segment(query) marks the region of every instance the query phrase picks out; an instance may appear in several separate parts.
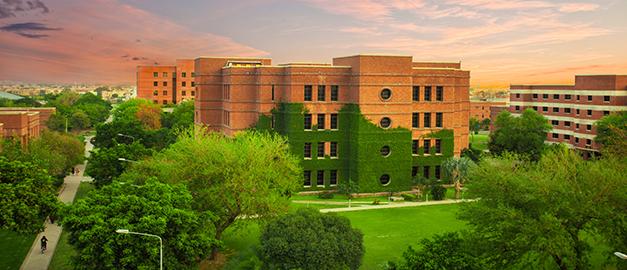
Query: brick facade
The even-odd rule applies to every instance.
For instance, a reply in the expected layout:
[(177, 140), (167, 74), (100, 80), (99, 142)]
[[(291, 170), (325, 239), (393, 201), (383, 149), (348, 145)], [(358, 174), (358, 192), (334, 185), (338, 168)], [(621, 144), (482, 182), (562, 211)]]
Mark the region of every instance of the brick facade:
[(56, 112), (56, 108), (54, 107), (0, 107), (0, 112), (12, 112), (19, 111), (34, 112), (38, 112), (39, 114), (40, 129), (47, 129), (47, 123), (50, 116)]
[(16, 138), (23, 145), (27, 145), (31, 139), (39, 137), (40, 133), (40, 127), (39, 112), (19, 111), (0, 111), (0, 121), (3, 125), (3, 138)]
[(195, 96), (194, 65), (194, 60), (188, 59), (178, 59), (175, 66), (137, 66), (137, 97), (153, 101), (155, 103), (164, 105), (171, 104), (177, 104), (185, 100), (193, 100)]
[(506, 106), (507, 104), (506, 102), (492, 101), (472, 101), (471, 99), (470, 104), (470, 118), (474, 118), (480, 121), (484, 119), (490, 119), (490, 115), (492, 114), (491, 109), (491, 107), (497, 107)]

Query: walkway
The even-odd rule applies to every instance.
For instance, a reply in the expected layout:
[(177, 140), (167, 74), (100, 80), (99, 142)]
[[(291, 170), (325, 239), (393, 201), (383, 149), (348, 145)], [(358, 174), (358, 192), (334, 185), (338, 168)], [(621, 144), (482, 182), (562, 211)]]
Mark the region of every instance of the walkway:
[[(20, 268), (22, 270), (47, 270), (55, 250), (58, 241), (63, 228), (57, 224), (51, 224), (46, 221), (45, 230), (37, 236), (30, 250)], [(58, 196), (59, 200), (66, 204), (72, 203), (76, 194), (79, 185), (81, 181), (91, 181), (90, 177), (82, 176), (85, 169), (86, 161), (84, 163), (76, 166), (80, 171), (78, 175), (69, 175), (64, 178), (64, 183), (61, 191)], [(45, 235), (48, 240), (47, 249), (44, 254), (41, 254), (40, 243), (40, 239)], [(91, 137), (86, 137), (85, 157), (89, 157), (89, 152), (93, 147), (90, 142)]]
[(413, 207), (422, 206), (436, 205), (453, 204), (465, 202), (473, 202), (477, 200), (475, 199), (468, 200), (443, 200), (439, 201), (417, 202), (405, 202), (391, 203), (384, 205), (361, 205), (357, 207), (332, 208), (324, 209), (320, 209), (320, 213), (339, 212), (358, 211), (369, 210), (373, 210), (393, 208)]

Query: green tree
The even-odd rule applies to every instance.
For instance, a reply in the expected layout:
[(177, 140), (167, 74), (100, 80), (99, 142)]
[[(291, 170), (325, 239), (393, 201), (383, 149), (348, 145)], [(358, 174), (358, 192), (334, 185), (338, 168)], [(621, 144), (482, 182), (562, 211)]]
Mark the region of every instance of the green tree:
[(301, 208), (295, 213), (284, 215), (271, 222), (264, 228), (260, 238), (260, 253), (268, 269), (301, 269), (306, 270), (329, 269), (358, 269), (361, 264), (361, 260), (364, 254), (363, 235), (359, 230), (352, 228), (349, 219), (331, 214), (322, 214), (313, 209)]
[(499, 155), (505, 152), (510, 152), (522, 155), (526, 155), (533, 160), (539, 160), (545, 146), (544, 142), (547, 136), (547, 132), (551, 130), (551, 126), (548, 123), (546, 118), (531, 109), (526, 109), (520, 117), (515, 117), (506, 111), (501, 112), (498, 116), (495, 122), (495, 131), (490, 134), (490, 139), (488, 146), (490, 152)]
[(67, 117), (62, 114), (58, 112), (52, 114), (48, 120), (46, 124), (49, 129), (56, 131), (65, 131), (66, 129), (66, 124), (69, 128), (69, 122)]
[(70, 125), (73, 130), (82, 130), (88, 128), (90, 125), (90, 119), (88, 115), (84, 112), (81, 110), (74, 110), (70, 117)]
[(351, 206), (351, 202), (353, 197), (353, 194), (358, 192), (359, 190), (358, 182), (352, 181), (352, 179), (348, 179), (348, 181), (341, 181), (338, 187), (338, 193), (346, 195), (349, 201), (349, 207)]
[(55, 212), (59, 205), (52, 179), (48, 173), (34, 164), (29, 162), (24, 162), (16, 160), (11, 161), (4, 156), (0, 156), (0, 229), (6, 229), (18, 232), (29, 233), (42, 231), (45, 218), (50, 214)]
[(206, 257), (214, 243), (211, 216), (207, 214), (200, 214), (192, 210), (192, 196), (183, 185), (170, 185), (159, 182), (153, 179), (138, 187), (120, 183), (115, 183), (93, 191), (86, 197), (63, 209), (61, 213), (61, 222), (65, 230), (69, 231), (69, 242), (78, 252), (73, 261), (75, 269), (157, 269), (159, 262), (159, 242), (156, 238), (115, 233), (116, 228), (158, 235), (163, 239), (163, 257), (165, 269), (190, 269), (196, 267), (200, 259)]
[[(144, 145), (147, 148), (162, 149), (173, 143), (176, 139), (176, 133), (164, 128), (156, 130), (147, 130), (143, 129), (142, 124), (136, 120), (125, 121), (127, 120), (114, 120), (114, 121), (96, 126), (96, 135), (94, 138), (94, 146), (101, 148), (108, 148), (120, 143), (130, 144), (137, 141)], [(126, 136), (117, 135), (119, 134), (122, 134)]]
[[(99, 148), (92, 152), (88, 160), (87, 166), (85, 173), (92, 177), (96, 186), (100, 187), (111, 183), (114, 178), (122, 174), (125, 169), (131, 165), (130, 163), (144, 159), (144, 158), (152, 155), (153, 151), (144, 147), (140, 142), (135, 142), (131, 144), (120, 144), (107, 148)], [(131, 161), (120, 161), (120, 157)]]
[(474, 164), (470, 158), (464, 157), (459, 158), (451, 157), (443, 162), (442, 165), (444, 172), (445, 177), (450, 179), (451, 183), (453, 183), (455, 187), (455, 198), (458, 199), (460, 198), (461, 190), (461, 185), (467, 178), (469, 170)]
[[(209, 211), (215, 214), (215, 238), (221, 241), (222, 233), (239, 217), (256, 217), (254, 221), (261, 221), (269, 217), (274, 217), (286, 211), (289, 203), (287, 196), (298, 189), (301, 183), (302, 171), (297, 158), (291, 154), (285, 138), (275, 134), (260, 133), (252, 131), (241, 132), (232, 137), (227, 137), (199, 128), (195, 131), (191, 129), (181, 135), (175, 143), (150, 159), (137, 163), (124, 173), (121, 178), (137, 176), (153, 176), (162, 181), (169, 183), (185, 183), (189, 190), (193, 191), (195, 209), (200, 212)], [(218, 246), (214, 245), (212, 257), (218, 254)]]
[(465, 204), (460, 212), (460, 218), (468, 222), (475, 233), (476, 240), (481, 248), (484, 258), (494, 264), (497, 269), (523, 268), (528, 269), (556, 268), (563, 269), (586, 269), (591, 249), (583, 237), (587, 233), (599, 235), (603, 237), (607, 245), (616, 250), (627, 250), (627, 208), (624, 203), (627, 199), (627, 174), (625, 158), (585, 161), (574, 152), (563, 147), (547, 153), (537, 162), (522, 161), (513, 156), (506, 156), (500, 159), (492, 158), (485, 159), (471, 172), (468, 190), (482, 199), (470, 204)]
[(479, 120), (473, 117), (472, 116), (469, 120), (469, 128), (471, 132), (471, 136), (473, 134), (477, 134), (480, 129), (481, 126)]
[(596, 142), (602, 145), (603, 151), (608, 154), (612, 154), (618, 156), (623, 156), (627, 155), (627, 111), (622, 111), (602, 118), (595, 122), (597, 134), (595, 138)]
[(491, 119), (490, 118), (486, 118), (484, 119), (480, 122), (481, 128), (485, 130), (489, 130), (490, 125), (491, 121)]
[(175, 130), (180, 129), (186, 129), (194, 125), (194, 101), (184, 101), (179, 104), (173, 109), (172, 113), (164, 113), (162, 118), (163, 126)]
[(123, 121), (132, 122), (138, 120), (137, 114), (141, 106), (148, 108), (158, 108), (159, 112), (161, 110), (159, 105), (145, 99), (131, 99), (127, 101), (119, 104), (113, 111), (113, 121)]
[(456, 232), (452, 232), (434, 236), (433, 240), (427, 239), (421, 240), (419, 249), (415, 249), (410, 246), (403, 254), (403, 260), (395, 270), (412, 270), (416, 269), (431, 270), (439, 270), (443, 269), (458, 270), (481, 270), (490, 268), (482, 259), (471, 241), (464, 239)]

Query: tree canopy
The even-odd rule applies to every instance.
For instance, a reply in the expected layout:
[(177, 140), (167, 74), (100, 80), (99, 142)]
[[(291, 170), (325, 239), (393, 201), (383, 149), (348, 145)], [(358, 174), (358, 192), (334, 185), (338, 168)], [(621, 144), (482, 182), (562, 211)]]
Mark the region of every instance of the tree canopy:
[(551, 129), (547, 119), (532, 109), (526, 109), (519, 117), (515, 117), (507, 111), (504, 111), (499, 114), (495, 122), (495, 131), (490, 134), (490, 140), (488, 145), (489, 151), (497, 155), (508, 152), (529, 156), (532, 160), (538, 160), (544, 149), (544, 144), (547, 134)]
[[(122, 172), (134, 162), (141, 160), (153, 154), (152, 150), (146, 148), (138, 142), (134, 142), (131, 144), (118, 144), (108, 148), (99, 148), (92, 152), (88, 160), (87, 166), (85, 173), (92, 177), (94, 180), (95, 185), (99, 187), (111, 183), (114, 178), (122, 174)], [(120, 158), (123, 158), (130, 161), (121, 161)]]
[(595, 138), (596, 142), (602, 145), (604, 152), (608, 154), (614, 154), (618, 156), (623, 156), (627, 155), (627, 111), (623, 111), (617, 113), (611, 114), (602, 118), (595, 123), (597, 134)]
[(412, 270), (416, 269), (429, 270), (440, 270), (444, 269), (451, 270), (478, 270), (491, 269), (482, 260), (472, 243), (463, 238), (456, 232), (452, 232), (434, 236), (433, 240), (429, 239), (422, 239), (418, 248), (415, 249), (410, 246), (403, 254), (403, 261), (394, 267), (389, 270)]
[(108, 116), (111, 106), (108, 102), (103, 100), (102, 98), (91, 93), (80, 94), (70, 91), (64, 91), (57, 95), (49, 95), (45, 98), (48, 100), (47, 106), (52, 106), (56, 108), (56, 112), (48, 120), (47, 125), (51, 130), (64, 131), (67, 125), (68, 130), (83, 130), (93, 127), (95, 124), (104, 122)]

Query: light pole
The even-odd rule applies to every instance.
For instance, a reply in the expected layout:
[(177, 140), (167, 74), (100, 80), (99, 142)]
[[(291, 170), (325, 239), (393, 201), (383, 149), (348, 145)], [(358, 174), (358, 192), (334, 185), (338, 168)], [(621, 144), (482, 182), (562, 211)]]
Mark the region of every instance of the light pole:
[(614, 252), (614, 255), (620, 258), (620, 259), (627, 260), (627, 255), (623, 253), (619, 252)]
[(128, 229), (118, 229), (117, 228), (116, 233), (123, 234), (133, 234), (145, 236), (154, 237), (158, 238), (160, 242), (160, 270), (164, 269), (163, 268), (162, 259), (163, 261), (163, 255), (162, 238), (159, 236), (151, 234), (136, 232), (129, 231)]
[(130, 160), (129, 160), (125, 158), (118, 158), (119, 161), (129, 162), (131, 163), (135, 163), (138, 161)]
[(117, 136), (125, 137), (130, 138), (133, 140), (134, 143), (135, 138), (134, 136), (122, 134), (123, 133), (118, 133)]

